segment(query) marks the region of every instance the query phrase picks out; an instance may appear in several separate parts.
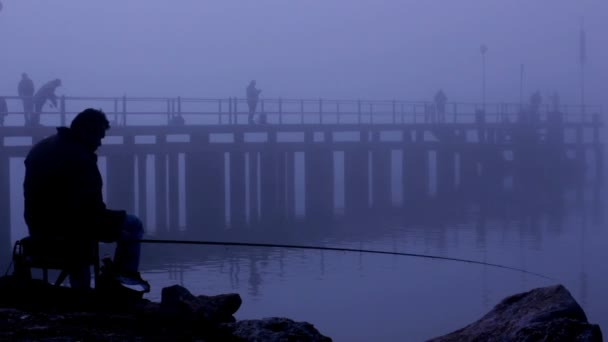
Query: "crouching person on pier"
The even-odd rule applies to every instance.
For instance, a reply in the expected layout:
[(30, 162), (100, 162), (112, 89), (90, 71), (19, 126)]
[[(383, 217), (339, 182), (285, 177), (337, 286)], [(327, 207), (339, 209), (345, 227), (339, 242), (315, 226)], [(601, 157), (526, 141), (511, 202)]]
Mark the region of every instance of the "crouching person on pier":
[[(68, 247), (63, 249), (67, 255), (75, 260), (90, 257), (99, 242), (117, 242), (113, 265), (117, 280), (123, 284), (149, 286), (146, 282), (142, 280), (138, 271), (140, 258), (140, 240), (144, 233), (142, 222), (135, 216), (128, 214), (122, 210), (111, 210), (107, 208), (102, 195), (102, 178), (98, 168), (96, 151), (110, 126), (105, 114), (100, 110), (86, 109), (76, 116), (69, 127), (57, 127), (57, 133), (44, 139), (33, 146), (25, 159), (24, 202), (24, 216), (31, 237), (51, 244), (55, 241), (64, 241)], [(73, 288), (90, 288), (91, 277), (90, 265), (69, 268), (69, 280)]]

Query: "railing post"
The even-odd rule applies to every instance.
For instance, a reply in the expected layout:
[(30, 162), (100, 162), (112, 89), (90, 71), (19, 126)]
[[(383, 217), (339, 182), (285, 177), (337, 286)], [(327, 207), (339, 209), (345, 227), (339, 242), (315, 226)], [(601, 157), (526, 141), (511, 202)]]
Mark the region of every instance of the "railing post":
[(126, 94), (124, 94), (122, 100), (122, 125), (125, 126), (126, 126), (127, 119), (126, 121), (127, 110), (127, 99)]
[(261, 101), (260, 118), (260, 123), (267, 123), (268, 116), (266, 115), (265, 108), (265, 101), (263, 98)]
[(61, 126), (66, 126), (66, 106), (65, 95), (62, 95), (60, 101), (60, 116)]
[(233, 124), (238, 124), (238, 99), (239, 98), (235, 97), (233, 99)]
[(319, 123), (322, 124), (323, 124), (323, 101), (320, 97), (319, 102)]
[(222, 122), (222, 99), (218, 99), (218, 123), (221, 124)]
[(166, 114), (167, 120), (167, 124), (168, 126), (171, 122), (171, 99), (167, 99), (166, 101), (167, 107)]
[(392, 102), (392, 118), (393, 124), (396, 124), (396, 102), (394, 99)]
[(281, 124), (283, 123), (282, 116), (282, 99), (283, 98), (279, 97), (278, 103), (279, 119), (279, 124)]
[(228, 112), (228, 124), (232, 124), (233, 106), (233, 102), (232, 97), (229, 97), (228, 100), (229, 109)]
[(182, 117), (181, 116), (181, 111), (182, 113), (181, 106), (181, 96), (178, 96), (177, 99), (177, 112), (178, 116)]
[(370, 102), (369, 107), (369, 123), (372, 124), (373, 124), (373, 103)]
[(300, 100), (300, 116), (301, 118), (300, 123), (303, 124), (304, 108), (304, 100)]
[(118, 112), (118, 101), (119, 101), (116, 97), (114, 100), (114, 123), (117, 125), (119, 125)]
[(357, 100), (357, 104), (358, 110), (357, 108), (358, 114), (358, 124), (361, 124), (361, 118), (362, 114), (361, 101), (359, 100)]
[(337, 118), (337, 122), (339, 125), (341, 116), (340, 108), (340, 104), (338, 100), (336, 103)]

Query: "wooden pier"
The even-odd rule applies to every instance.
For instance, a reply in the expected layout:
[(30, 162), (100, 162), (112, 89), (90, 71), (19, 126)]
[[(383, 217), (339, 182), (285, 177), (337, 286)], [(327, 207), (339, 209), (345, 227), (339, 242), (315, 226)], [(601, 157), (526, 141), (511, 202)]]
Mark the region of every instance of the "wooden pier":
[[(352, 219), (394, 211), (412, 210), (429, 200), (455, 200), (519, 189), (561, 189), (590, 182), (602, 183), (603, 156), (601, 108), (543, 107), (533, 111), (518, 105), (507, 105), (449, 104), (445, 112), (439, 113), (430, 104), (390, 101), (266, 100), (259, 106), (264, 124), (247, 125), (247, 112), (242, 100), (89, 98), (79, 99), (62, 98), (60, 113), (44, 114), (42, 122), (46, 127), (23, 127), (19, 125), (19, 113), (13, 112), (8, 126), (0, 128), (0, 220), (2, 242), (10, 239), (11, 214), (10, 209), (10, 159), (25, 157), (33, 142), (54, 133), (53, 126), (68, 123), (77, 112), (87, 107), (103, 108), (114, 123), (98, 153), (105, 175), (106, 200), (109, 206), (135, 212), (145, 221), (152, 216), (156, 234), (171, 235), (182, 229), (184, 234), (200, 236), (216, 230), (288, 226), (296, 221), (314, 224), (342, 217)], [(148, 108), (159, 104), (166, 104), (165, 112)], [(186, 124), (173, 124), (174, 117), (182, 117)], [(137, 102), (147, 109), (136, 109)]]

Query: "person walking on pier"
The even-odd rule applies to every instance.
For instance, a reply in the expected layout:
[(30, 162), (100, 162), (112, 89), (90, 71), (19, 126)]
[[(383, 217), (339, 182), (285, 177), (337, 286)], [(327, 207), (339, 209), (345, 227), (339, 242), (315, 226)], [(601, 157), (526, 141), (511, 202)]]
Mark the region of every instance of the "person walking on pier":
[(436, 94), (434, 98), (437, 119), (440, 123), (445, 121), (445, 112), (446, 108), (447, 98), (445, 94), (441, 88)]
[[(95, 109), (85, 109), (74, 118), (69, 127), (59, 127), (56, 134), (44, 139), (32, 147), (25, 160), (24, 201), (24, 216), (31, 238), (69, 240), (72, 247), (68, 252), (76, 260), (82, 260), (93, 253), (91, 251), (99, 241), (117, 243), (114, 262), (117, 275), (116, 279), (123, 284), (149, 286), (140, 276), (138, 272), (140, 253), (140, 240), (144, 233), (142, 222), (136, 216), (128, 214), (123, 210), (113, 210), (107, 209), (102, 193), (102, 178), (98, 168), (96, 151), (110, 126), (105, 113)], [(90, 288), (90, 268), (82, 266), (69, 270), (71, 286), (77, 288)]]
[(51, 102), (51, 106), (55, 108), (57, 107), (57, 97), (55, 93), (56, 89), (57, 88), (62, 85), (61, 79), (55, 79), (48, 82), (41, 87), (35, 94), (33, 99), (35, 108), (34, 107), (34, 112), (31, 118), (30, 123), (32, 126), (36, 126), (40, 125), (40, 116), (42, 112), (44, 106), (47, 100)]
[(254, 117), (256, 110), (257, 104), (259, 100), (259, 96), (262, 91), (256, 88), (256, 81), (252, 80), (246, 89), (246, 94), (249, 111), (249, 123), (251, 124), (255, 123), (254, 121)]
[(18, 85), (18, 95), (21, 99), (23, 104), (23, 108), (25, 123), (28, 127), (31, 123), (32, 114), (34, 109), (33, 98), (35, 90), (34, 84), (33, 82), (26, 73), (22, 73), (20, 81)]
[(4, 126), (4, 122), (5, 118), (8, 114), (8, 107), (6, 99), (4, 97), (0, 97), (0, 126)]

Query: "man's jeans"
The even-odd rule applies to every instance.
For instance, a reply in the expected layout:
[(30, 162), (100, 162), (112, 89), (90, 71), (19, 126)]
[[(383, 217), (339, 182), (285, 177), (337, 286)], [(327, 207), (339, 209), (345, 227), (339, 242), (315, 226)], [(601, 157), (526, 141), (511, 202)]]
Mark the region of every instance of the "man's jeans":
[[(116, 247), (114, 261), (115, 266), (118, 273), (127, 275), (138, 272), (140, 259), (141, 243), (132, 241), (142, 239), (144, 232), (142, 221), (138, 217), (129, 214), (126, 217), (121, 230), (122, 231)], [(90, 288), (91, 275), (90, 266), (79, 270), (70, 272), (70, 284), (72, 288), (86, 289)]]

